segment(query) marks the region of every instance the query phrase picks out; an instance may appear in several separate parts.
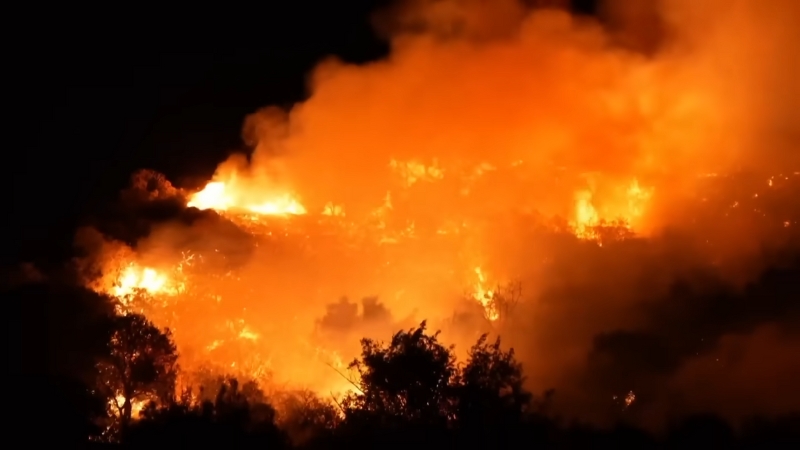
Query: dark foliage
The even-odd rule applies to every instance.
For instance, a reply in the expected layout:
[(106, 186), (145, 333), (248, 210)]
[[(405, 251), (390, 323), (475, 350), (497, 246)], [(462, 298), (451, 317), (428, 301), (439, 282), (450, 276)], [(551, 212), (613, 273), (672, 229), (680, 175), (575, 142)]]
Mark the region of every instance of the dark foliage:
[(111, 322), (112, 328), (108, 339), (107, 351), (97, 364), (98, 375), (97, 388), (107, 401), (116, 408), (115, 414), (119, 419), (120, 429), (123, 435), (132, 418), (133, 402), (151, 400), (167, 403), (173, 398), (176, 387), (177, 367), (177, 352), (169, 330), (161, 330), (140, 314), (128, 314), (114, 317)]
[(366, 339), (362, 341), (362, 355), (349, 366), (359, 374), (353, 382), (356, 389), (341, 402), (345, 420), (340, 428), (342, 438), (380, 446), (417, 443), (431, 444), (437, 441), (443, 445), (455, 439), (465, 444), (478, 443), (484, 446), (510, 445), (528, 423), (533, 424), (539, 419), (532, 395), (523, 388), (522, 366), (515, 360), (513, 350), (503, 351), (498, 340), (490, 344), (484, 334), (470, 350), (468, 359), (463, 365), (456, 362), (452, 349), (444, 346), (438, 341), (438, 333), (428, 335), (424, 321), (418, 328), (396, 333), (387, 345)]
[(795, 448), (800, 444), (800, 416), (753, 419), (737, 430), (721, 418), (709, 415), (693, 416), (674, 423), (663, 437), (625, 426), (607, 430), (575, 425), (566, 427), (545, 414), (552, 392), (538, 399), (525, 390), (523, 372), (512, 351), (482, 336), (469, 351), (467, 360), (458, 364), (451, 349), (439, 342), (438, 333), (428, 334), (424, 322), (417, 328), (396, 333), (388, 344), (363, 339), (361, 356), (350, 365), (354, 372), (353, 391), (337, 405), (308, 392), (287, 392), (267, 397), (255, 383), (222, 378), (211, 380), (205, 391), (174, 397), (177, 355), (168, 330), (160, 330), (141, 315), (117, 316), (109, 298), (63, 284), (27, 283), (3, 291), (3, 298), (22, 313), (23, 323), (40, 326), (10, 326), (12, 357), (17, 357), (18, 386), (30, 395), (15, 419), (42, 423), (47, 433), (31, 434), (22, 426), (9, 432), (20, 442), (86, 445), (89, 436), (108, 435), (108, 400), (122, 398), (151, 400), (138, 419), (133, 416), (129, 400), (117, 404), (115, 420), (131, 421), (123, 433), (109, 435), (129, 447), (222, 445), (231, 448), (335, 448), (352, 447), (405, 448), (413, 444), (427, 446), (476, 446), (493, 449), (537, 446), (549, 448), (651, 448), (756, 449)]
[(162, 445), (183, 446), (199, 446), (216, 445), (231, 448), (288, 448), (289, 441), (285, 434), (277, 427), (275, 409), (255, 392), (245, 392), (253, 386), (239, 386), (238, 381), (231, 379), (222, 384), (213, 401), (194, 402), (188, 391), (180, 399), (160, 407), (153, 401), (143, 412), (141, 420), (134, 424), (125, 437), (126, 443), (136, 446), (158, 446)]
[(278, 418), (278, 425), (286, 432), (293, 443), (302, 445), (315, 441), (323, 441), (331, 439), (341, 424), (342, 420), (338, 406), (331, 401), (324, 400), (314, 393), (305, 391), (284, 392), (274, 396), (271, 400), (280, 408), (281, 413)]
[(389, 428), (412, 424), (419, 426), (446, 426), (453, 409), (454, 394), (453, 382), (458, 372), (451, 350), (440, 344), (437, 339), (437, 334), (429, 335), (425, 333), (425, 322), (417, 329), (395, 333), (388, 347), (368, 339), (362, 340), (362, 356), (350, 364), (349, 368), (357, 370), (359, 377), (354, 383), (358, 391), (344, 399), (343, 406), (348, 422)]
[(522, 366), (515, 360), (513, 349), (504, 352), (500, 347), (500, 339), (491, 344), (487, 344), (487, 336), (483, 335), (470, 351), (468, 363), (461, 368), (455, 383), (456, 403), (456, 418), (460, 432), (471, 441), (480, 440), (485, 446), (510, 441), (523, 424), (531, 411), (533, 396), (523, 388)]

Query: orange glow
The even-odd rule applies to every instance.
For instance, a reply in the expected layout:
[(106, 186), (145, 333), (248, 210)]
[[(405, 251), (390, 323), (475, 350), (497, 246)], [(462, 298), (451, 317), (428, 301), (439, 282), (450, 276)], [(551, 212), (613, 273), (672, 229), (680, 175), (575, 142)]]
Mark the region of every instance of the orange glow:
[(138, 289), (143, 290), (151, 294), (157, 294), (161, 293), (175, 295), (178, 291), (178, 287), (171, 286), (166, 275), (148, 267), (140, 267), (133, 263), (124, 268), (119, 278), (111, 290), (111, 294), (115, 296), (120, 297), (132, 294)]
[(576, 235), (585, 239), (589, 239), (595, 237), (590, 228), (599, 225), (599, 217), (595, 209), (591, 203), (591, 191), (579, 191), (576, 195), (575, 218), (573, 225)]
[[(138, 418), (141, 412), (150, 400), (144, 399), (131, 399), (131, 413), (132, 418)], [(122, 395), (118, 395), (113, 399), (109, 401), (109, 409), (110, 413), (114, 416), (118, 416), (120, 410), (125, 402), (125, 397)]]
[[(174, 333), (186, 378), (213, 372), (252, 378), (270, 386), (306, 386), (324, 395), (351, 388), (344, 368), (358, 354), (360, 337), (384, 339), (427, 318), (431, 329), (442, 328), (462, 351), (478, 334), (507, 332), (499, 285), (519, 279), (526, 293), (515, 319), (525, 323), (507, 341), (527, 351), (525, 363), (535, 368), (536, 389), (559, 388), (585, 363), (597, 333), (641, 328), (642, 303), (667, 294), (667, 286), (695, 260), (714, 267), (731, 285), (745, 285), (758, 271), (764, 245), (779, 242), (797, 227), (797, 219), (782, 210), (776, 220), (766, 199), (797, 180), (796, 104), (797, 79), (787, 76), (785, 55), (798, 54), (792, 17), (800, 2), (773, 0), (769, 8), (737, 0), (672, 0), (661, 2), (668, 32), (653, 53), (639, 51), (599, 22), (560, 11), (527, 9), (515, 0), (408, 2), (390, 29), (391, 55), (379, 61), (359, 65), (328, 58), (310, 73), (307, 99), (288, 109), (267, 107), (246, 117), (242, 135), (252, 154), (228, 158), (201, 190), (181, 196), (187, 206), (208, 211), (153, 224), (148, 235), (130, 247), (120, 243), (92, 247), (103, 277), (91, 286), (123, 300)], [(740, 193), (729, 181), (744, 168), (758, 173), (757, 186)], [(687, 237), (678, 251), (667, 247), (675, 229)], [(632, 391), (624, 401), (629, 406), (636, 398)], [(645, 405), (645, 390), (636, 402)]]
[(300, 215), (306, 213), (306, 209), (294, 198), (288, 194), (273, 196), (267, 196), (268, 200), (255, 203), (247, 203), (243, 201), (249, 195), (236, 192), (228, 187), (225, 182), (210, 182), (201, 190), (190, 196), (187, 206), (202, 209), (212, 209), (220, 211), (226, 211), (233, 208), (243, 209), (261, 215)]
[(499, 318), (499, 312), (493, 302), (493, 299), (495, 294), (493, 290), (485, 287), (486, 283), (486, 279), (480, 267), (475, 267), (475, 273), (478, 279), (475, 288), (474, 297), (484, 308), (487, 319), (494, 321)]
[(608, 197), (602, 214), (598, 212), (593, 202), (593, 192), (589, 189), (577, 191), (575, 195), (575, 205), (574, 218), (571, 223), (575, 235), (581, 239), (594, 240), (598, 239), (596, 228), (604, 224), (616, 224), (631, 230), (636, 230), (647, 210), (648, 204), (653, 194), (653, 188), (642, 188), (636, 178), (623, 188), (619, 185), (616, 190), (625, 194)]

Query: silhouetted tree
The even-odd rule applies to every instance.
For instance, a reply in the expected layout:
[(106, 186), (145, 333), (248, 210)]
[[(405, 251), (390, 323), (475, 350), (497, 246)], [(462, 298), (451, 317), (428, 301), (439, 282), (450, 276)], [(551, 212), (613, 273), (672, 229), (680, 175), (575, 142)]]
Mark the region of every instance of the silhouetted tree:
[[(269, 404), (261, 391), (254, 385), (245, 384), (240, 386), (237, 380), (229, 379), (220, 385), (214, 401), (196, 401), (188, 390), (177, 400), (160, 406), (152, 402), (142, 412), (141, 419), (132, 425), (125, 437), (125, 442), (134, 445), (167, 445), (196, 446), (220, 445), (230, 448), (283, 448), (288, 446), (288, 439), (275, 423), (275, 409)], [(261, 399), (260, 401), (252, 401), (248, 398)]]
[(330, 438), (341, 422), (340, 411), (332, 401), (323, 399), (311, 391), (302, 390), (282, 393), (274, 401), (279, 410), (278, 421), (279, 426), (286, 431), (294, 444), (301, 445), (306, 443), (313, 439), (318, 440)]
[(524, 379), (521, 364), (516, 361), (513, 349), (502, 351), (499, 338), (492, 344), (487, 343), (487, 335), (483, 335), (469, 351), (469, 360), (460, 370), (456, 381), (458, 401), (457, 410), (457, 418), (460, 425), (466, 428), (474, 426), (486, 427), (492, 424), (520, 424), (524, 418), (532, 401), (532, 395), (523, 388)]
[(133, 401), (147, 401), (156, 400), (168, 403), (174, 396), (177, 371), (177, 358), (176, 349), (169, 330), (161, 330), (141, 315), (135, 314), (114, 317), (106, 355), (97, 366), (99, 389), (117, 412), (120, 429), (123, 433), (131, 421)]
[(274, 424), (276, 413), (274, 408), (266, 402), (266, 398), (255, 382), (250, 381), (241, 386), (236, 378), (231, 378), (220, 386), (214, 404), (217, 420), (242, 429), (266, 423)]
[(381, 344), (369, 339), (363, 339), (361, 358), (353, 361), (348, 368), (358, 371), (359, 377), (356, 383), (359, 392), (353, 392), (343, 400), (342, 404), (347, 420), (364, 422), (385, 427), (413, 424), (444, 427), (452, 414), (454, 401), (452, 383), (457, 374), (457, 369), (451, 349), (443, 346), (437, 339), (438, 333), (431, 335), (425, 333), (427, 323), (423, 322), (418, 328), (396, 333), (388, 345)]

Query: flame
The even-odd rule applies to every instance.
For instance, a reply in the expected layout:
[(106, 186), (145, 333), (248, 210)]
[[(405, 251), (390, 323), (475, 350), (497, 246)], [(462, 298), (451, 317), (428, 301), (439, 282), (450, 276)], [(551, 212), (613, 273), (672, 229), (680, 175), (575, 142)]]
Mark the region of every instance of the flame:
[(575, 194), (575, 218), (572, 226), (577, 237), (584, 239), (595, 239), (598, 235), (591, 229), (598, 225), (600, 220), (597, 212), (591, 202), (592, 198), (592, 193), (588, 190), (581, 190)]
[(343, 217), (345, 216), (344, 207), (341, 205), (336, 205), (331, 202), (327, 202), (323, 210), (322, 214), (326, 216)]
[[(110, 399), (108, 403), (110, 413), (115, 416), (119, 415), (119, 409), (125, 402), (125, 398), (123, 394), (118, 394), (114, 399)], [(141, 412), (147, 404), (149, 400), (135, 399), (131, 399), (131, 418), (138, 418)]]
[(224, 211), (231, 207), (233, 203), (232, 199), (226, 195), (225, 183), (221, 182), (209, 182), (204, 188), (191, 196), (187, 206), (197, 208), (203, 210), (208, 209), (212, 209)]
[(225, 211), (235, 208), (242, 209), (260, 215), (299, 215), (306, 214), (306, 209), (298, 200), (288, 193), (270, 196), (265, 200), (258, 202), (244, 202), (243, 195), (236, 195), (225, 182), (215, 181), (209, 183), (201, 190), (190, 196), (187, 206), (197, 208), (202, 210), (211, 209), (219, 211)]
[[(258, 279), (243, 278), (233, 271), (211, 277), (203, 269), (204, 255), (196, 252), (184, 252), (177, 264), (145, 265), (138, 263), (134, 253), (122, 266), (112, 288), (105, 291), (120, 298), (125, 308), (140, 310), (160, 326), (169, 326), (175, 337), (180, 352), (196, 355), (181, 364), (188, 370), (210, 362), (224, 372), (242, 374), (248, 378), (269, 381), (276, 361), (280, 361), (281, 371), (285, 377), (311, 381), (315, 390), (346, 390), (353, 387), (343, 374), (345, 370), (340, 353), (331, 351), (323, 357), (322, 375), (297, 374), (284, 366), (293, 364), (305, 371), (310, 370), (303, 364), (289, 362), (295, 357), (309, 361), (321, 358), (308, 355), (288, 356), (270, 349), (269, 327), (260, 317), (226, 306), (246, 301), (250, 285)], [(402, 163), (394, 160), (390, 165), (405, 177), (402, 187), (388, 190), (363, 221), (335, 221), (331, 225), (339, 238), (355, 237), (359, 245), (388, 245), (402, 250), (424, 237), (424, 230), (418, 229), (413, 215), (406, 216), (416, 203), (406, 195), (406, 190), (420, 183), (442, 181), (446, 172), (474, 183), (482, 176), (502, 170), (488, 164), (470, 165), (462, 172), (437, 162), (428, 167), (414, 161)], [(280, 230), (264, 216), (306, 213), (304, 207), (291, 194), (267, 194), (271, 190), (244, 189), (247, 185), (234, 181), (244, 176), (234, 174), (229, 177), (233, 182), (212, 181), (189, 198), (188, 206), (227, 212), (227, 216), (259, 238), (283, 238), (289, 242), (297, 236), (309, 238), (309, 232), (297, 221)], [(617, 217), (632, 229), (637, 218), (645, 215), (652, 191), (634, 179), (607, 189), (617, 196), (598, 196), (594, 186), (576, 191), (572, 232), (582, 239), (599, 239), (594, 229), (610, 217)], [(461, 247), (463, 254), (457, 264), (469, 261), (484, 261), (472, 267), (469, 279), (469, 296), (481, 306), (485, 318), (493, 322), (500, 320), (499, 293), (491, 286), (482, 247), (463, 246), (481, 232), (473, 220), (447, 216), (448, 220), (435, 224), (429, 231), (433, 236)], [(328, 201), (319, 212), (319, 217), (344, 217), (345, 205)], [(150, 303), (144, 307), (127, 303), (126, 296), (142, 289), (151, 295), (142, 300)], [(191, 298), (191, 308), (182, 312), (178, 307), (185, 299)], [(246, 202), (255, 198), (272, 198), (265, 203)], [(199, 281), (211, 289), (194, 287)], [(225, 308), (226, 315), (218, 316), (219, 307)], [(191, 279), (191, 296), (185, 295)], [(402, 259), (387, 264), (403, 263)], [(362, 241), (369, 236), (374, 241)]]
[(160, 293), (174, 295), (180, 291), (179, 287), (172, 285), (168, 277), (163, 273), (149, 267), (141, 267), (134, 263), (129, 263), (121, 272), (118, 279), (110, 290), (110, 294), (116, 297), (122, 297), (133, 294), (138, 290), (143, 290), (151, 294), (155, 294)]
[(649, 188), (647, 189), (640, 187), (638, 180), (634, 178), (627, 190), (628, 203), (628, 207), (630, 218), (626, 221), (630, 222), (643, 216), (648, 201), (652, 196), (653, 192), (653, 188)]
[(477, 277), (477, 281), (474, 288), (473, 298), (483, 306), (486, 317), (491, 321), (496, 321), (499, 317), (499, 311), (498, 311), (494, 301), (495, 294), (494, 290), (486, 288), (486, 278), (481, 268), (477, 266), (474, 270)]
[(598, 227), (608, 224), (622, 227), (633, 232), (644, 216), (649, 202), (653, 194), (654, 188), (643, 188), (635, 177), (629, 184), (620, 190), (624, 190), (624, 194), (619, 196), (619, 200), (612, 196), (605, 199), (604, 213), (599, 212), (595, 204), (595, 194), (591, 188), (579, 190), (575, 193), (574, 216), (571, 225), (574, 234), (580, 239), (597, 241), (601, 245)]
[(438, 166), (438, 161), (434, 160), (432, 165), (428, 166), (416, 160), (404, 161), (400, 161), (393, 159), (389, 162), (389, 167), (393, 169), (403, 180), (406, 187), (410, 187), (418, 182), (423, 181), (430, 182), (443, 179), (444, 174), (443, 169)]
[[(207, 264), (214, 247), (206, 247), (207, 254), (197, 251), (182, 251), (177, 261), (158, 260), (148, 255), (138, 255), (132, 249), (102, 268), (106, 274), (115, 274), (113, 285), (102, 291), (119, 297), (127, 308), (141, 310), (159, 327), (168, 327), (173, 331), (183, 367), (187, 373), (209, 366), (223, 373), (240, 376), (266, 383), (288, 383), (305, 387), (324, 394), (352, 389), (343, 361), (355, 357), (355, 352), (329, 350), (322, 356), (309, 345), (307, 349), (294, 342), (303, 331), (288, 324), (319, 318), (319, 310), (310, 309), (313, 319), (286, 316), (283, 304), (261, 300), (277, 293), (288, 295), (280, 277), (295, 275), (275, 265), (222, 270)], [(480, 243), (483, 223), (467, 216), (445, 215), (426, 232), (406, 210), (415, 203), (402, 188), (376, 197), (377, 206), (364, 221), (322, 220), (327, 229), (307, 228), (305, 221), (277, 222), (250, 211), (231, 211), (229, 218), (246, 217), (256, 241), (256, 250), (263, 241), (282, 242), (294, 250), (296, 243), (312, 242), (318, 251), (331, 235), (336, 244), (327, 249), (333, 257), (323, 269), (335, 272), (351, 264), (337, 264), (354, 249), (358, 258), (370, 258), (373, 250), (382, 257), (375, 291), (384, 295), (407, 290), (391, 304), (392, 314), (405, 315), (400, 308), (417, 296), (464, 293), (465, 284), (467, 298), (481, 306), (485, 318), (493, 322), (504, 319), (506, 290), (498, 288), (496, 273), (510, 273), (486, 252), (492, 248)], [(620, 182), (595, 183), (575, 191), (570, 231), (580, 238), (601, 242), (596, 229), (616, 218), (627, 230), (636, 231), (643, 218), (647, 218), (654, 189), (634, 178)], [(327, 304), (342, 284), (335, 277), (321, 279), (313, 285)], [(444, 290), (433, 293), (418, 286), (417, 280), (426, 277), (439, 284), (453, 282)], [(142, 289), (149, 294), (140, 300), (150, 303), (144, 308), (125, 303), (124, 297)], [(436, 303), (408, 305), (422, 311), (426, 317), (442, 317)], [(724, 203), (733, 210), (745, 210), (748, 198), (759, 199), (759, 192), (749, 192), (746, 198)], [(329, 202), (317, 217), (343, 214), (344, 206)], [(450, 258), (443, 262), (429, 249), (443, 243)], [(788, 177), (774, 177), (774, 187), (767, 188), (762, 178), (758, 184), (771, 191), (779, 189)], [(620, 398), (627, 406), (634, 402), (635, 395)], [(779, 224), (782, 229), (793, 223), (781, 216)], [(292, 278), (287, 284), (303, 284), (304, 278)], [(357, 266), (355, 275), (363, 276), (364, 266)], [(301, 277), (314, 276), (313, 270), (299, 273)], [(564, 228), (558, 227), (549, 231), (561, 233)]]

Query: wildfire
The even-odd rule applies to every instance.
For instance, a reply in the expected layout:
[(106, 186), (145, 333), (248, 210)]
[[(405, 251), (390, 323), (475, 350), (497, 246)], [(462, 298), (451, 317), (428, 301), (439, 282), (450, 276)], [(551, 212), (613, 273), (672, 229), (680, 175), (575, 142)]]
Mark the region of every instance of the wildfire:
[[(118, 297), (126, 310), (142, 310), (154, 324), (172, 330), (184, 373), (205, 369), (283, 384), (315, 384), (311, 388), (327, 395), (326, 374), (337, 389), (350, 387), (340, 374), (358, 350), (344, 350), (346, 339), (383, 336), (405, 320), (445, 320), (465, 302), (469, 319), (453, 328), (473, 327), (475, 315), (504, 326), (522, 289), (509, 291), (504, 283), (510, 279), (525, 280), (526, 315), (518, 336), (542, 338), (526, 348), (567, 352), (546, 362), (554, 366), (571, 363), (588, 336), (626, 326), (641, 308), (625, 309), (647, 287), (648, 301), (656, 301), (674, 275), (671, 264), (685, 261), (661, 249), (674, 241), (662, 238), (656, 247), (605, 244), (607, 235), (624, 237), (674, 225), (709, 240), (687, 240), (687, 248), (717, 265), (736, 239), (767, 255), (775, 249), (760, 245), (760, 224), (700, 220), (706, 211), (773, 218), (771, 198), (790, 176), (758, 174), (756, 189), (715, 204), (714, 191), (697, 191), (704, 203), (682, 210), (681, 202), (695, 185), (723, 183), (727, 172), (789, 154), (795, 117), (786, 93), (796, 93), (783, 65), (787, 24), (769, 17), (781, 7), (751, 10), (745, 1), (723, 11), (700, 2), (673, 1), (659, 9), (670, 32), (663, 50), (642, 54), (626, 41), (632, 29), (613, 30), (588, 18), (518, 6), (524, 2), (455, 2), (416, 2), (399, 17), (401, 34), (387, 36), (391, 54), (373, 63), (357, 64), (328, 58), (309, 74), (308, 97), (289, 108), (267, 107), (246, 118), (242, 140), (253, 151), (224, 161), (206, 185), (185, 197), (187, 207), (219, 211), (221, 217), (146, 223), (147, 215), (137, 216), (133, 234), (120, 227), (128, 239), (142, 228), (151, 228), (146, 244), (103, 266), (102, 292)], [(319, 338), (312, 327), (338, 295), (377, 295), (387, 306), (336, 316), (325, 365), (313, 353)], [(136, 183), (137, 201), (184, 197), (162, 177), (149, 177)], [(197, 265), (184, 273), (167, 252), (198, 251)], [(792, 208), (771, 225), (787, 235), (798, 227), (797, 215)], [(634, 393), (619, 392), (626, 407), (637, 401)], [(296, 344), (307, 335), (311, 341), (307, 349)], [(749, 270), (750, 264), (734, 263), (736, 271)], [(697, 23), (714, 33), (697, 33)], [(691, 266), (676, 273), (693, 275)]]
[(649, 200), (652, 196), (653, 189), (641, 187), (638, 180), (634, 178), (617, 201), (607, 201), (601, 214), (595, 205), (595, 195), (592, 189), (583, 189), (575, 192), (574, 215), (571, 225), (575, 235), (581, 239), (598, 241), (602, 245), (597, 229), (605, 224), (612, 224), (623, 227), (632, 231), (644, 214)]
[(646, 203), (651, 197), (653, 192), (653, 188), (647, 189), (640, 187), (638, 180), (634, 179), (627, 190), (628, 210), (632, 219), (638, 219), (644, 214), (644, 210)]
[(132, 294), (139, 290), (143, 290), (151, 294), (167, 294), (172, 295), (177, 294), (180, 290), (180, 286), (173, 285), (167, 275), (149, 267), (141, 267), (134, 263), (129, 263), (122, 271), (118, 279), (114, 284), (110, 291), (111, 295), (118, 297), (124, 297)]
[(591, 202), (592, 196), (591, 191), (583, 190), (575, 194), (575, 218), (573, 224), (573, 228), (577, 237), (584, 239), (595, 239), (597, 235), (593, 228), (599, 225), (599, 215)]
[(320, 347), (316, 347), (314, 351), (316, 359), (328, 367), (332, 372), (327, 382), (323, 383), (326, 391), (333, 395), (343, 394), (353, 389), (353, 382), (351, 379), (351, 375), (348, 371), (347, 365), (339, 353), (335, 351), (330, 351)]
[(190, 196), (187, 206), (197, 208), (202, 210), (211, 209), (219, 211), (225, 211), (236, 208), (262, 215), (299, 215), (306, 214), (306, 209), (299, 201), (289, 194), (277, 195), (260, 202), (244, 202), (241, 195), (236, 195), (225, 182), (210, 182), (201, 190)]
[[(109, 410), (112, 414), (117, 415), (125, 402), (125, 397), (119, 393), (113, 400), (109, 400)], [(132, 417), (137, 418), (141, 412), (147, 404), (148, 400), (135, 399), (131, 399), (131, 409)]]
[(343, 206), (334, 204), (332, 202), (328, 202), (325, 206), (323, 210), (322, 215), (336, 217), (344, 217), (345, 215)]
[[(511, 292), (494, 276), (499, 273), (519, 276), (508, 268), (491, 264), (491, 240), (504, 231), (487, 220), (464, 215), (442, 203), (439, 219), (415, 226), (413, 210), (407, 206), (417, 200), (405, 191), (390, 188), (366, 218), (348, 214), (346, 221), (328, 219), (343, 216), (346, 205), (330, 202), (314, 216), (322, 220), (274, 221), (264, 216), (279, 209), (262, 209), (263, 213), (237, 208), (222, 183), (212, 182), (190, 199), (190, 205), (235, 210), (225, 216), (238, 226), (249, 225), (256, 251), (273, 252), (277, 243), (293, 263), (288, 270), (277, 264), (239, 268), (227, 265), (225, 251), (206, 245), (207, 250), (181, 249), (175, 260), (155, 259), (155, 255), (137, 254), (132, 248), (106, 260), (102, 291), (120, 298), (122, 312), (141, 311), (158, 326), (172, 329), (188, 383), (204, 369), (276, 385), (283, 383), (306, 387), (326, 395), (351, 389), (344, 360), (350, 360), (355, 354), (337, 347), (321, 352), (315, 340), (306, 347), (291, 344), (301, 331), (298, 325), (308, 311), (297, 305), (297, 298), (321, 298), (330, 303), (329, 292), (351, 292), (355, 285), (340, 276), (377, 274), (374, 291), (384, 299), (400, 288), (416, 293), (390, 305), (393, 311), (400, 311), (399, 302), (414, 301), (414, 294), (429, 295), (428, 287), (413, 283), (427, 277), (456, 296), (460, 292), (482, 309), (483, 317), (495, 324), (505, 321), (510, 307), (521, 297), (518, 291)], [(614, 182), (596, 177), (597, 183), (575, 190), (572, 204), (569, 233), (602, 246), (602, 227), (611, 220), (633, 233), (648, 216), (653, 189), (635, 179)], [(297, 275), (318, 277), (311, 290), (301, 282), (287, 289), (281, 277), (292, 277), (308, 260), (311, 270)], [(440, 312), (415, 303), (426, 317), (436, 321)], [(633, 404), (637, 398), (632, 392), (618, 399), (624, 408)], [(744, 210), (747, 204), (744, 199), (725, 203), (738, 210)], [(276, 293), (286, 296), (287, 302), (262, 302)], [(770, 191), (779, 190), (786, 177), (775, 177)], [(316, 275), (318, 267), (332, 273), (332, 278)], [(794, 223), (780, 216), (782, 228)], [(748, 193), (758, 200), (767, 192)], [(562, 226), (544, 232), (563, 233)], [(126, 297), (144, 291), (150, 295)], [(267, 254), (256, 252), (256, 261)], [(441, 260), (440, 250), (450, 256)], [(767, 190), (763, 177), (758, 183)], [(448, 167), (447, 174), (458, 175)]]
[[(191, 355), (181, 363), (188, 373), (207, 364), (227, 373), (240, 374), (250, 379), (274, 381), (272, 372), (275, 367), (296, 364), (297, 352), (271, 348), (272, 330), (282, 325), (259, 313), (248, 312), (243, 303), (254, 291), (252, 287), (262, 282), (263, 273), (243, 274), (225, 268), (215, 276), (216, 267), (203, 254), (182, 250), (179, 263), (165, 262), (152, 266), (140, 263), (146, 255), (126, 254), (115, 260), (105, 273), (117, 273), (112, 286), (103, 291), (119, 298), (124, 309), (141, 311), (158, 325), (168, 327), (173, 331), (180, 351)], [(348, 222), (323, 220), (320, 225), (334, 227), (323, 232), (346, 240), (349, 248), (363, 248), (365, 244), (386, 249), (387, 267), (405, 267), (404, 255), (420, 242), (432, 248), (440, 242), (462, 253), (470, 241), (481, 236), (483, 226), (471, 218), (458, 216), (456, 210), (442, 210), (442, 221), (428, 222), (429, 230), (417, 229), (413, 206), (416, 199), (408, 194), (412, 185), (441, 181), (445, 172), (457, 179), (462, 176), (456, 167), (444, 166), (435, 160), (430, 167), (416, 162), (392, 162), (389, 166), (403, 178), (402, 186), (387, 189), (385, 197), (364, 217), (348, 216)], [(285, 190), (272, 189), (279, 194), (262, 195), (266, 190), (242, 181), (245, 177), (234, 174), (225, 177), (226, 181), (212, 181), (188, 199), (187, 206), (232, 213), (225, 216), (257, 238), (256, 249), (261, 239), (309, 242), (315, 231), (304, 227), (312, 222), (294, 221), (287, 223), (264, 220), (268, 216), (307, 214), (304, 206)], [(599, 241), (596, 229), (612, 216), (621, 220), (629, 227), (644, 214), (651, 192), (634, 179), (601, 192), (594, 189), (594, 185), (576, 192), (571, 232), (581, 238)], [(469, 248), (469, 257), (456, 263), (468, 269), (468, 296), (480, 305), (487, 321), (499, 321), (506, 293), (493, 287), (494, 279), (487, 274), (495, 269), (471, 261), (482, 261), (482, 248)], [(352, 387), (343, 375), (346, 367), (342, 362), (344, 356), (331, 349), (318, 369), (302, 365), (301, 371), (317, 370), (313, 375), (295, 373), (281, 367), (283, 380), (305, 380), (314, 384), (313, 389), (342, 390)], [(344, 218), (346, 204), (327, 202), (316, 216)], [(143, 290), (150, 295), (135, 299), (127, 296)], [(321, 359), (309, 353), (299, 358), (310, 361)], [(490, 166), (481, 166), (484, 172), (496, 172), (500, 170)], [(475, 177), (474, 170), (467, 164), (470, 179)], [(323, 241), (314, 241), (317, 250)], [(432, 257), (426, 253), (412, 257)], [(419, 260), (414, 265), (419, 270)]]
[(473, 297), (476, 300), (483, 306), (486, 317), (491, 321), (496, 321), (499, 317), (499, 311), (498, 311), (494, 301), (495, 294), (494, 290), (486, 288), (486, 278), (481, 268), (477, 266), (474, 270), (477, 277), (477, 282), (474, 288)]
[(415, 160), (402, 162), (394, 159), (389, 162), (389, 167), (395, 171), (403, 180), (404, 183), (408, 188), (420, 181), (426, 181), (430, 182), (442, 179), (444, 175), (443, 170), (438, 166), (438, 161), (434, 160), (432, 165), (428, 166)]

